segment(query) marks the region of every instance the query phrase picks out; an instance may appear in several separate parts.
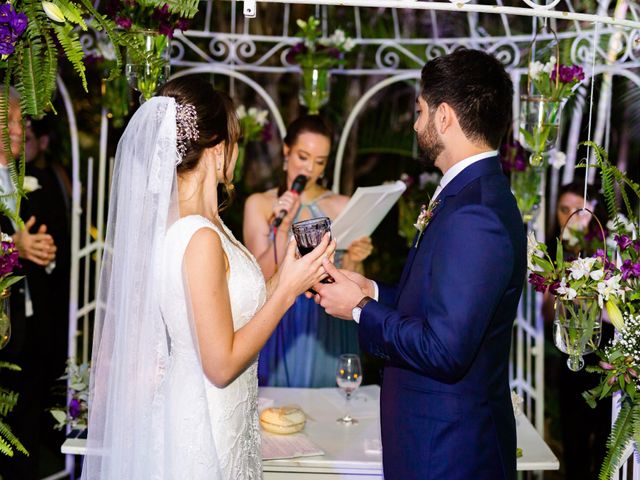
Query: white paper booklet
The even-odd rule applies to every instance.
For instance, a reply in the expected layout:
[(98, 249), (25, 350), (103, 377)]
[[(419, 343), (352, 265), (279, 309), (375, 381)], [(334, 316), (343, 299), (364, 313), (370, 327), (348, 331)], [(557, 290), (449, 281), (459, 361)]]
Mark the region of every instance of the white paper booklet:
[(283, 459), (309, 456), (324, 455), (325, 452), (312, 442), (307, 436), (302, 433), (283, 435), (273, 434), (262, 431), (262, 440), (261, 448), (263, 460)]
[(333, 237), (337, 240), (337, 249), (346, 249), (352, 241), (365, 236), (370, 236), (387, 214), (405, 190), (406, 186), (404, 182), (398, 180), (394, 183), (385, 184), (369, 187), (359, 187), (353, 195), (342, 212), (332, 223), (331, 228)]

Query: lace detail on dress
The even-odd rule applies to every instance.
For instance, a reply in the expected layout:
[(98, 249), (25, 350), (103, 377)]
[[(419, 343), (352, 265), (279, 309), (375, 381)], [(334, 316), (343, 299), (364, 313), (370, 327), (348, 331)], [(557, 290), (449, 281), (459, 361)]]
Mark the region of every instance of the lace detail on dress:
[[(219, 236), (229, 263), (228, 287), (234, 327), (236, 331), (249, 321), (266, 301), (266, 288), (261, 271), (254, 257), (238, 242), (223, 224), (223, 231), (204, 217), (190, 216), (178, 220), (167, 232), (164, 256), (164, 270), (161, 281), (162, 310), (170, 340), (170, 354), (161, 391), (165, 422), (170, 426), (164, 440), (176, 446), (177, 454), (161, 461), (165, 465), (163, 478), (170, 479), (211, 480), (213, 468), (218, 468), (221, 479), (249, 480), (262, 478), (262, 466), (260, 450), (260, 434), (257, 409), (257, 359), (226, 388), (218, 388), (209, 382), (202, 371), (196, 343), (189, 324), (188, 307), (182, 271), (182, 261), (186, 247), (194, 233), (203, 227), (213, 229)], [(172, 451), (165, 444), (164, 451)]]

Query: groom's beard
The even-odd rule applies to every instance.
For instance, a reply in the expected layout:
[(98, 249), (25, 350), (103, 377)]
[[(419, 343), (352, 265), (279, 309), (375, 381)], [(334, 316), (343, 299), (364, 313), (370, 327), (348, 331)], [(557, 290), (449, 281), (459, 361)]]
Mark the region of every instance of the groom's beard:
[(425, 129), (417, 134), (417, 139), (418, 145), (424, 154), (422, 159), (425, 164), (429, 166), (433, 166), (437, 158), (442, 152), (444, 149), (443, 143), (439, 140), (433, 119), (431, 119), (428, 123)]

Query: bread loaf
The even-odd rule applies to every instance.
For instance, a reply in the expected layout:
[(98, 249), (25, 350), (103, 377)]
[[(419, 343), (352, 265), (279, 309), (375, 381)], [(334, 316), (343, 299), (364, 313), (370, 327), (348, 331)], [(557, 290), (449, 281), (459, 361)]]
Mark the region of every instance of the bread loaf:
[(286, 406), (282, 407), (273, 407), (264, 409), (260, 415), (260, 424), (265, 431), (278, 434), (291, 434), (301, 431), (304, 427), (306, 420), (306, 416), (302, 410), (293, 406)]

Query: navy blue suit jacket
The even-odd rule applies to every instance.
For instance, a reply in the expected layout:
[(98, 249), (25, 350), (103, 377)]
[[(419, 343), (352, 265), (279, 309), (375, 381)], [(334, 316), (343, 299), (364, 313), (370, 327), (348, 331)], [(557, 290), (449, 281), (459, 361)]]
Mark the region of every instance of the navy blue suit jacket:
[(362, 348), (386, 360), (381, 395), (381, 420), (385, 480), (513, 480), (516, 476), (516, 431), (510, 396), (508, 372), (511, 332), (526, 272), (526, 239), (521, 217), (497, 157), (493, 157), (473, 163), (456, 176), (441, 192), (431, 220), (419, 241), (410, 251), (400, 283), (396, 288), (381, 287), (380, 302), (368, 302), (360, 316), (359, 339)]

